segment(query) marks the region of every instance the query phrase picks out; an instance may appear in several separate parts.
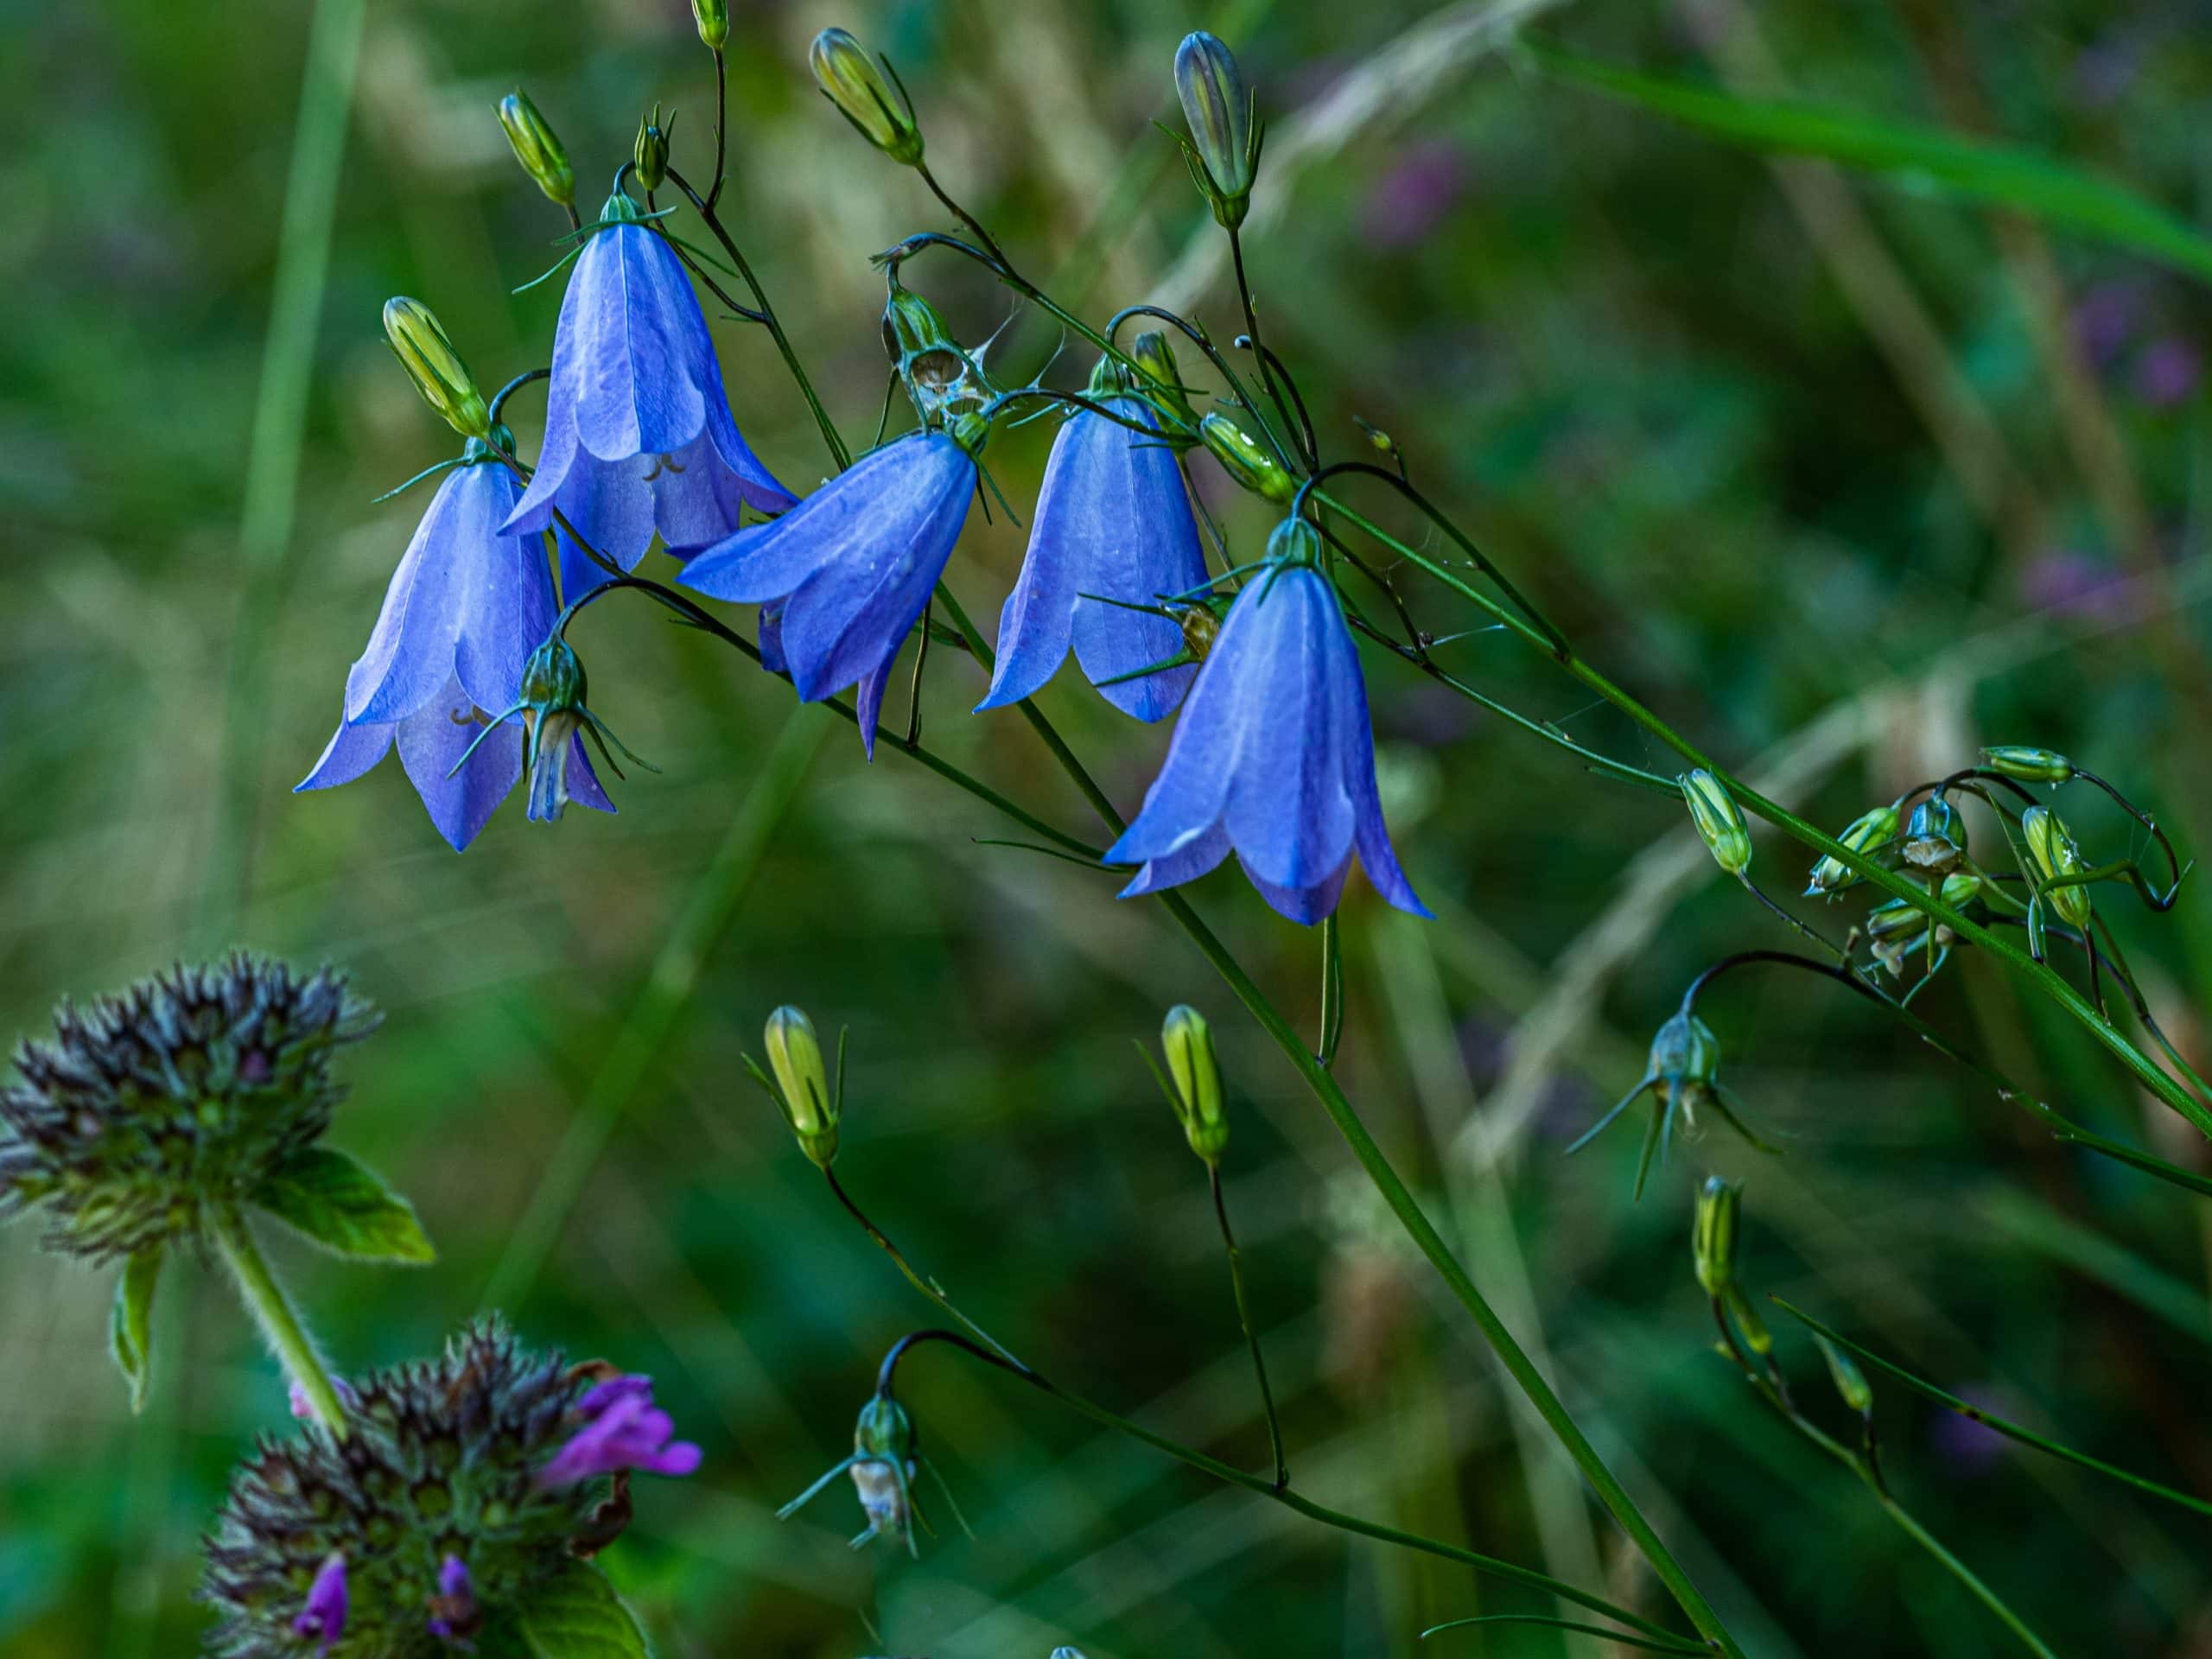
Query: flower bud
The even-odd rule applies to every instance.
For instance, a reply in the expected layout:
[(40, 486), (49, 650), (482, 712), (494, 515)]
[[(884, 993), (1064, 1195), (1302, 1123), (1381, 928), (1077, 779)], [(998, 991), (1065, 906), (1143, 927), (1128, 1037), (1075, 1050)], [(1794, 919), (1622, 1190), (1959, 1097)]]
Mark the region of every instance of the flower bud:
[(728, 0), (690, 0), (698, 35), (702, 43), (715, 52), (720, 53), (727, 43), (729, 29)]
[(1720, 781), (1708, 771), (1699, 769), (1677, 778), (1699, 834), (1722, 869), (1731, 875), (1741, 875), (1751, 861), (1751, 848), (1747, 828), (1741, 814)]
[[(2074, 840), (2063, 821), (2045, 806), (2031, 806), (2022, 817), (2021, 826), (2031, 860), (2044, 881), (2081, 874), (2087, 868)], [(2087, 887), (2077, 885), (2058, 888), (2048, 893), (2050, 906), (2063, 919), (2077, 928), (2087, 927), (2093, 906)]]
[[(1853, 853), (1872, 856), (1884, 848), (1897, 833), (1899, 819), (1895, 806), (1883, 806), (1871, 810), (1854, 821), (1835, 838)], [(1839, 859), (1825, 855), (1814, 865), (1804, 896), (1833, 899), (1863, 879)]]
[(2069, 759), (2051, 750), (2022, 746), (1985, 747), (1980, 751), (1984, 767), (2006, 777), (2024, 781), (2056, 785), (2069, 782), (2076, 773)]
[(1933, 797), (1916, 804), (1907, 824), (1901, 849), (1905, 863), (1928, 872), (1948, 874), (1966, 854), (1967, 834), (1963, 818), (1947, 798)]
[(1210, 603), (1201, 601), (1175, 607), (1175, 617), (1182, 634), (1185, 648), (1196, 661), (1204, 662), (1210, 654), (1220, 632), (1221, 618)]
[(1266, 448), (1229, 416), (1216, 410), (1208, 414), (1198, 423), (1199, 438), (1234, 482), (1276, 503), (1287, 505), (1297, 495), (1297, 482)]
[(870, 1527), (854, 1542), (856, 1546), (880, 1534), (896, 1539), (909, 1536), (913, 1515), (909, 1480), (918, 1472), (916, 1433), (910, 1417), (894, 1398), (879, 1393), (865, 1406), (856, 1423), (854, 1455), (849, 1472)]
[(1695, 1272), (1700, 1285), (1709, 1296), (1719, 1297), (1733, 1285), (1738, 1251), (1740, 1187), (1716, 1175), (1708, 1178), (1697, 1197), (1694, 1217), (1693, 1242)]
[[(1137, 336), (1128, 354), (1144, 372), (1146, 381), (1156, 401), (1162, 402), (1186, 429), (1195, 427), (1198, 422), (1179, 377), (1179, 368), (1166, 335), (1160, 331), (1147, 331)], [(1167, 435), (1172, 442), (1178, 441), (1172, 429)], [(1187, 434), (1179, 442), (1188, 444)]]
[(383, 309), (383, 322), (388, 342), (424, 399), (437, 414), (463, 436), (488, 439), (491, 423), (487, 407), (472, 376), (433, 314), (417, 301), (402, 296), (389, 300)]
[(1265, 554), (1269, 563), (1281, 565), (1303, 564), (1319, 567), (1322, 560), (1322, 543), (1319, 531), (1313, 522), (1302, 517), (1286, 518), (1270, 533)]
[(1941, 895), (1943, 902), (1955, 908), (1962, 908), (1974, 901), (1982, 887), (1982, 877), (1970, 872), (1958, 871), (1946, 877), (1942, 886)]
[(574, 207), (575, 179), (565, 148), (526, 94), (518, 89), (505, 96), (497, 106), (498, 116), (518, 162), (547, 197), (564, 207)]
[(669, 142), (666, 131), (660, 124), (659, 108), (657, 105), (651, 117), (641, 117), (640, 125), (633, 146), (633, 160), (638, 178), (643, 188), (649, 192), (657, 190), (665, 180), (669, 155)]
[(1771, 1335), (1749, 1299), (1739, 1287), (1732, 1286), (1727, 1294), (1727, 1305), (1745, 1345), (1755, 1354), (1764, 1357), (1772, 1353), (1773, 1344)]
[(809, 1017), (800, 1009), (787, 1005), (774, 1009), (766, 1021), (764, 1041), (780, 1103), (802, 1147), (817, 1165), (827, 1170), (836, 1154), (842, 1100), (830, 1086), (821, 1046)]
[(891, 86), (876, 64), (851, 34), (839, 27), (823, 29), (810, 48), (810, 64), (819, 88), (862, 136), (899, 164), (918, 165), (924, 156), (924, 139), (903, 94), (894, 103)]
[(1196, 181), (1221, 225), (1234, 230), (1246, 216), (1261, 147), (1261, 134), (1254, 115), (1254, 99), (1245, 87), (1232, 53), (1212, 34), (1198, 32), (1186, 35), (1175, 55), (1174, 78), (1191, 137), (1185, 150)]
[(1859, 1368), (1849, 1355), (1830, 1339), (1815, 1332), (1815, 1340), (1826, 1359), (1831, 1379), (1839, 1395), (1849, 1408), (1863, 1415), (1872, 1407), (1872, 1396), (1871, 1389)]
[(1163, 1024), (1161, 1039), (1174, 1089), (1170, 1101), (1175, 1107), (1192, 1150), (1210, 1165), (1217, 1164), (1226, 1145), (1229, 1131), (1217, 1059), (1207, 1020), (1188, 1005), (1179, 1005), (1169, 1011)]

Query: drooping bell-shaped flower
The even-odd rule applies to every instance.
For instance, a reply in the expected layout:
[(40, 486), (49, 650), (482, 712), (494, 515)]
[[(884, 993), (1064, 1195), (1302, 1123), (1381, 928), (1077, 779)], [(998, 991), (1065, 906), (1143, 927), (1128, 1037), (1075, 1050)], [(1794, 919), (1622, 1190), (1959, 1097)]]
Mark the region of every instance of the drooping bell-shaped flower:
[[(353, 781), (374, 766), (397, 743), (403, 765), (439, 831), (457, 851), (466, 848), (518, 780), (524, 767), (521, 730), (493, 732), (469, 754), (486, 722), (516, 702), (524, 663), (551, 627), (558, 610), (541, 537), (502, 528), (518, 500), (512, 476), (481, 442), (471, 441), (464, 461), (443, 480), (392, 577), (368, 645), (348, 674), (340, 727), (297, 791), (318, 790)], [(576, 798), (601, 810), (613, 810), (585, 761), (574, 789)]]
[(820, 701), (855, 684), (860, 731), (871, 758), (880, 702), (893, 660), (925, 608), (961, 531), (978, 478), (976, 455), (985, 434), (981, 421), (963, 419), (959, 437), (935, 430), (906, 435), (868, 454), (772, 524), (748, 528), (698, 554), (677, 581), (715, 599), (760, 604), (774, 639), (763, 639), (763, 656), (789, 672), (803, 701)]
[(1262, 896), (1282, 915), (1309, 925), (1333, 912), (1355, 854), (1383, 898), (1412, 914), (1428, 916), (1398, 864), (1382, 815), (1375, 779), (1371, 731), (1357, 653), (1332, 585), (1318, 566), (1319, 534), (1303, 519), (1287, 520), (1269, 540), (1270, 565), (1242, 588), (1183, 708), (1164, 764), (1137, 817), (1107, 855), (1108, 862), (1141, 865), (1122, 896), (1154, 892), (1205, 874), (1233, 850)]
[[(1122, 710), (1148, 722), (1163, 718), (1180, 702), (1196, 671), (1187, 665), (1143, 675), (1139, 671), (1178, 655), (1185, 644), (1175, 620), (1131, 607), (1160, 607), (1163, 600), (1197, 589), (1207, 580), (1197, 525), (1173, 450), (1160, 437), (1149, 437), (1093, 410), (1077, 408), (1059, 429), (1045, 473), (1021, 574), (1001, 613), (994, 681), (979, 710), (1013, 704), (1035, 693), (1056, 673), (1071, 647), (1087, 678)], [(1094, 376), (1093, 394), (1106, 407), (1157, 432), (1157, 421), (1142, 398), (1110, 393)]]
[[(734, 422), (702, 311), (677, 255), (659, 234), (639, 220), (639, 206), (620, 190), (610, 200), (575, 262), (558, 321), (552, 358), (544, 440), (531, 485), (508, 521), (510, 531), (537, 531), (551, 526), (556, 507), (590, 543), (628, 569), (637, 565), (657, 529), (671, 550), (683, 557), (737, 529), (741, 505), (775, 513), (794, 500), (746, 445)], [(597, 568), (564, 556), (563, 583), (571, 598), (601, 578)]]

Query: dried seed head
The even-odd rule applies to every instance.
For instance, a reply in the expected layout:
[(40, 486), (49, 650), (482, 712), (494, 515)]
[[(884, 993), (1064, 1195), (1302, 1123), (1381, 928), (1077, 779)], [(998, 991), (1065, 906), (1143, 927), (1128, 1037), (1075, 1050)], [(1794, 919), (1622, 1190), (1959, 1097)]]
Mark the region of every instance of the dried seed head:
[(82, 1007), (66, 1002), (56, 1011), (52, 1040), (24, 1042), (16, 1053), (17, 1080), (0, 1090), (0, 1218), (41, 1205), (48, 1219), (48, 1247), (97, 1262), (197, 1235), (206, 1209), (243, 1203), (270, 1172), (322, 1135), (345, 1090), (329, 1074), (333, 1052), (373, 1030), (378, 1017), (328, 968), (302, 978), (283, 964), (238, 952), (209, 965), (176, 967)]

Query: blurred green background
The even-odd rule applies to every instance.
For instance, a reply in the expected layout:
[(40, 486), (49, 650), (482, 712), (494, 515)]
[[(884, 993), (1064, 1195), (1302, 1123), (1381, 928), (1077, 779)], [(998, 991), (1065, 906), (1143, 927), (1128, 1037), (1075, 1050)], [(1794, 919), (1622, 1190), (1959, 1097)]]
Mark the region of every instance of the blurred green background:
[[(1001, 831), (968, 799), (711, 643), (611, 602), (575, 634), (599, 709), (662, 772), (614, 785), (620, 816), (526, 824), (518, 798), (463, 858), (433, 833), (393, 760), (347, 788), (295, 799), (424, 496), (378, 493), (451, 452), (377, 327), (390, 294), (432, 305), (487, 385), (545, 360), (558, 282), (517, 296), (563, 226), (512, 165), (490, 106), (514, 83), (567, 138), (588, 208), (626, 152), (641, 107), (671, 103), (679, 166), (703, 177), (713, 102), (683, 0), (8, 7), (0, 67), (0, 1032), (36, 1033), (57, 998), (229, 942), (343, 964), (387, 1014), (334, 1135), (409, 1192), (442, 1252), (420, 1272), (353, 1269), (276, 1246), (343, 1370), (426, 1351), (477, 1306), (496, 1274), (531, 1338), (656, 1375), (708, 1461), (699, 1478), (644, 1491), (631, 1535), (606, 1559), (674, 1659), (749, 1653), (1410, 1654), (1424, 1625), (1483, 1611), (1554, 1610), (1449, 1565), (1346, 1538), (1114, 1440), (944, 1350), (924, 1351), (901, 1389), (979, 1535), (926, 1543), (920, 1561), (843, 1540), (861, 1523), (848, 1488), (781, 1526), (772, 1511), (844, 1450), (878, 1357), (934, 1319), (838, 1210), (740, 1071), (774, 1004), (852, 1030), (842, 1175), (868, 1207), (987, 1325), (1052, 1376), (1221, 1456), (1266, 1454), (1203, 1182), (1130, 1040), (1150, 1040), (1168, 1003), (1214, 1015), (1236, 1096), (1229, 1194), (1299, 1482), (1330, 1504), (1542, 1567), (1656, 1613), (1662, 1601), (1463, 1319), (1408, 1257), (1311, 1099), (1155, 910), (1116, 904), (1113, 884), (975, 839)], [(1235, 1), (743, 6), (730, 47), (734, 222), (849, 436), (871, 430), (882, 386), (867, 254), (942, 216), (815, 96), (803, 67), (811, 34), (842, 22), (890, 52), (914, 91), (938, 172), (1050, 287), (1099, 315), (1162, 298), (1233, 330), (1211, 226), (1150, 122), (1172, 109), (1169, 64), (1185, 29), (1208, 26), (1236, 44), (1274, 124), (1253, 283), (1274, 346), (1297, 369), (1326, 444), (1359, 444), (1354, 415), (1395, 434), (1418, 477), (1567, 626), (1586, 654), (1732, 763), (1838, 825), (1986, 741), (2048, 743), (2121, 781), (2186, 851), (2211, 821), (2200, 287), (2120, 250), (1814, 162), (1773, 164), (1549, 79), (1498, 49), (1516, 17), (1547, 39), (1679, 79), (1985, 131), (2123, 177), (2185, 218), (2202, 212), (2212, 87), (2202, 4), (1792, 1), (1447, 7)], [(1629, 1202), (1635, 1129), (1568, 1163), (1563, 1144), (1641, 1071), (1649, 1035), (1700, 966), (1745, 944), (1788, 944), (1716, 874), (1667, 800), (1592, 777), (1371, 652), (1393, 829), (1433, 924), (1347, 903), (1350, 1093), (1476, 1274), (1751, 1652), (2009, 1652), (2010, 1638), (1711, 1353), (1687, 1255), (1688, 1198), (1708, 1168), (1747, 1178), (1750, 1274), (1933, 1376), (2084, 1449), (2197, 1491), (2208, 1486), (2206, 1211), (2127, 1169), (2075, 1156), (1873, 1014), (1808, 981), (1744, 976), (1704, 1007), (1744, 1096), (1789, 1154), (1751, 1156), (1725, 1137), (1681, 1147), (1640, 1205)], [(103, 1352), (108, 1284), (0, 1238), (0, 1646), (12, 1659), (182, 1655), (196, 1649), (196, 1541), (250, 1436), (283, 1420), (281, 1382), (207, 1272), (172, 1274), (161, 1311), (156, 1402), (141, 1421)], [(2212, 1654), (2202, 1521), (2032, 1457), (1877, 1388), (1898, 1494), (2063, 1653)], [(2145, 1102), (2078, 1031), (1982, 961), (1956, 961), (1921, 1007), (2078, 1119), (2201, 1167), (2202, 1144)], [(1081, 804), (1019, 720), (969, 717), (981, 681), (949, 653), (932, 658), (926, 740), (1060, 823), (1089, 832)], [(2201, 887), (2154, 918), (2118, 902), (2123, 937), (2176, 1040), (2201, 1060), (2212, 929)], [(1446, 657), (1491, 694), (1624, 760), (1674, 766), (1528, 652), (1477, 633)], [(722, 326), (720, 348), (739, 419), (794, 484), (822, 465), (804, 410), (758, 330)], [(1218, 874), (1193, 891), (1268, 990), (1312, 1024), (1318, 943)], [(1065, 675), (1044, 698), (1126, 809), (1139, 801), (1165, 734), (1124, 721)], [(1023, 539), (973, 524), (951, 577), (978, 618), (995, 618)], [(971, 271), (909, 269), (972, 340), (1009, 315)], [(1433, 1638), (1439, 1651), (1609, 1652), (1556, 1632), (1477, 1628)], [(1026, 514), (1050, 434), (1033, 426), (995, 444), (994, 467)], [(2138, 844), (2118, 812), (2069, 796), (2093, 849)], [(1796, 1332), (1782, 1351), (1808, 1401), (1825, 1402), (1818, 1357)], [(1761, 832), (1758, 873), (1794, 892), (1802, 859)], [(1255, 548), (1266, 522), (1211, 487), (1234, 538)], [(311, 29), (321, 29), (307, 132), (294, 139)], [(1004, 352), (1039, 362), (1052, 338), (1033, 317)], [(1440, 592), (1417, 591), (1423, 623), (1466, 626)], [(338, 165), (334, 211), (314, 208), (319, 168)]]

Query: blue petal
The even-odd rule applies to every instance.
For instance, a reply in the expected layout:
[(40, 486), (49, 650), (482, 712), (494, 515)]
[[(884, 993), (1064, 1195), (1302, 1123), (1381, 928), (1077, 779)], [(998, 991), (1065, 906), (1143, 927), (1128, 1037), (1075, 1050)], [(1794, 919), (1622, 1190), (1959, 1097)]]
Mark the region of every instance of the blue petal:
[(465, 466), (453, 470), (440, 483), (388, 585), (380, 613), (365, 648), (347, 675), (345, 717), (354, 723), (390, 723), (414, 713), (439, 694), (451, 676), (461, 611), (455, 598), (473, 550), (494, 540), (505, 503), (490, 494), (497, 483), (484, 476), (488, 468)]
[(373, 767), (390, 749), (392, 740), (392, 728), (388, 726), (352, 726), (341, 723), (309, 773), (294, 787), (294, 792), (320, 790), (353, 782)]
[(1247, 877), (1266, 902), (1285, 918), (1305, 925), (1313, 925), (1333, 912), (1338, 903), (1351, 861), (1349, 855), (1331, 874), (1307, 887), (1283, 887), (1266, 881), (1240, 856)]
[[(504, 536), (493, 533), (466, 548), (453, 597), (458, 621), (453, 669), (462, 691), (487, 714), (499, 715), (517, 702), (524, 661), (551, 630), (557, 609), (542, 535)], [(515, 487), (503, 469), (486, 466), (470, 469), (489, 475), (487, 522), (495, 526), (516, 496)]]
[[(1231, 850), (1227, 835), (1217, 826), (1207, 829), (1173, 853), (1146, 861), (1119, 896), (1124, 898), (1135, 897), (1184, 883), (1211, 872)], [(1121, 862), (1109, 851), (1107, 862)]]
[(779, 508), (790, 505), (792, 499), (778, 486), (765, 491), (728, 467), (711, 436), (704, 433), (677, 454), (658, 458), (658, 466), (652, 469), (649, 485), (653, 499), (656, 524), (671, 553), (682, 559), (726, 539), (739, 528), (741, 508), (749, 504)]
[(702, 434), (708, 413), (704, 387), (716, 371), (700, 306), (677, 255), (658, 234), (640, 225), (621, 225), (591, 235), (573, 270), (556, 336), (555, 385), (570, 391), (576, 436), (584, 451), (603, 461), (620, 461), (642, 454), (665, 455), (684, 449)]
[(757, 645), (760, 654), (760, 666), (769, 673), (781, 675), (789, 671), (781, 639), (783, 601), (779, 599), (763, 605), (758, 613)]
[(454, 682), (443, 697), (396, 728), (401, 761), (441, 835), (457, 852), (466, 849), (520, 778), (522, 770), (522, 731), (518, 721), (510, 721), (487, 734), (456, 776), (447, 775), (482, 732), (474, 717), (474, 705)]
[[(1300, 565), (1262, 575), (1241, 594), (1230, 621), (1248, 610), (1252, 619), (1233, 644), (1248, 715), (1245, 737), (1224, 811), (1224, 826), (1255, 879), (1275, 888), (1307, 889), (1325, 882), (1343, 866), (1352, 847), (1357, 816), (1344, 779), (1344, 753), (1359, 669), (1332, 587), (1325, 575)], [(1233, 646), (1226, 627), (1216, 652), (1227, 655)], [(1366, 732), (1363, 702), (1357, 725)]]

